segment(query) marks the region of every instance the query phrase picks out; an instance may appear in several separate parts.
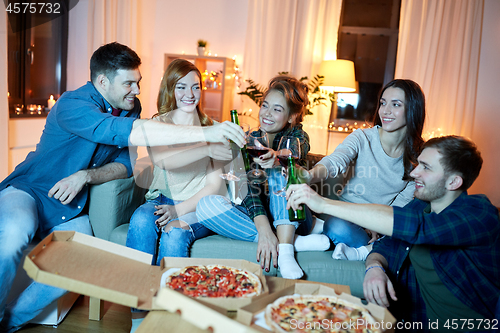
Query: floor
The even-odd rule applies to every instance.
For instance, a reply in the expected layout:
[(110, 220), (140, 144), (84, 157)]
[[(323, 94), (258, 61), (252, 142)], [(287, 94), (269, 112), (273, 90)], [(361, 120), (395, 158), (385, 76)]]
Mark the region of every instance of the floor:
[(85, 332), (92, 333), (126, 333), (130, 332), (131, 318), (130, 308), (105, 301), (105, 315), (101, 321), (95, 321), (89, 320), (88, 305), (89, 299), (85, 296), (80, 296), (66, 317), (56, 329), (52, 326), (34, 325), (29, 325), (19, 331), (23, 333), (81, 333)]

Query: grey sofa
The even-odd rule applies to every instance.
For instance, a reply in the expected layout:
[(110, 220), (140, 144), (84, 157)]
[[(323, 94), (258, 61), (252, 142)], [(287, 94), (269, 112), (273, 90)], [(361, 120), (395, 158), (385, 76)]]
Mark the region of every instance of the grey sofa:
[[(90, 187), (89, 217), (96, 237), (111, 241), (125, 246), (129, 220), (136, 208), (144, 202), (144, 195), (152, 179), (151, 164), (148, 158), (144, 158), (137, 161), (134, 171), (134, 176), (127, 179), (114, 180), (100, 185), (95, 185)], [(296, 259), (305, 273), (304, 279), (313, 281), (350, 285), (352, 295), (363, 297), (362, 285), (364, 276), (364, 262), (356, 261), (333, 260), (331, 256), (332, 251), (324, 252), (302, 252), (296, 253)], [(256, 243), (242, 241), (231, 239), (218, 235), (213, 235), (193, 242), (190, 257), (244, 259), (256, 263)], [(332, 199), (336, 199), (335, 188), (343, 179), (329, 179), (321, 183), (313, 185), (317, 192)], [(308, 154), (308, 164), (312, 166), (319, 161), (322, 155)], [(273, 268), (265, 274), (275, 276), (280, 276), (278, 269)]]

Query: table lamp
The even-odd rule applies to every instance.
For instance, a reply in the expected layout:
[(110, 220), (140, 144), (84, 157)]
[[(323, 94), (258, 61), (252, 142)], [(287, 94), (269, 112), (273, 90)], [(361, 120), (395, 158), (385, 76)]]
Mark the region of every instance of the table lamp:
[(335, 96), (335, 100), (332, 104), (329, 124), (337, 118), (337, 94), (343, 92), (356, 92), (356, 85), (354, 63), (349, 60), (338, 59), (336, 60), (324, 60), (321, 65), (319, 73), (325, 77), (322, 87), (334, 92)]

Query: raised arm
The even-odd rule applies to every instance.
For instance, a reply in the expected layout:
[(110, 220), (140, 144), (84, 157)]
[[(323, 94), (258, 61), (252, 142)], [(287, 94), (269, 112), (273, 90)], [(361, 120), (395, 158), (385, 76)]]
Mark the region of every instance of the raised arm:
[(309, 208), (317, 213), (323, 213), (341, 218), (384, 235), (392, 236), (394, 223), (393, 208), (385, 205), (371, 204), (355, 204), (336, 200), (332, 200), (322, 197), (307, 185), (301, 184), (299, 185), (291, 185), (287, 191), (287, 200), (288, 198), (287, 208), (300, 209), (300, 204), (306, 204)]
[(210, 157), (219, 161), (227, 161), (231, 160), (232, 156), (230, 147), (221, 143), (209, 143), (202, 142), (189, 145), (184, 145), (175, 147), (169, 146), (164, 146), (150, 147), (148, 150), (152, 161), (156, 165), (165, 170), (171, 170), (186, 166), (196, 162), (206, 157)]
[(134, 121), (129, 138), (130, 145), (137, 146), (160, 146), (198, 142), (218, 142), (228, 144), (228, 139), (234, 142), (241, 147), (245, 144), (245, 135), (241, 127), (228, 121), (222, 123), (204, 127), (186, 126), (167, 124), (152, 120), (145, 120), (139, 119)]

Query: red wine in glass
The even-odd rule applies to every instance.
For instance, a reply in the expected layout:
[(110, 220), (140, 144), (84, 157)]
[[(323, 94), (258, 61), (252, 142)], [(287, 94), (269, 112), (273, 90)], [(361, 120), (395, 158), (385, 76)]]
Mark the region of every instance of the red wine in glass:
[[(290, 155), (279, 155), (277, 156), (279, 163), (280, 163), (282, 167), (287, 168), (288, 164), (288, 159)], [(292, 156), (294, 163), (298, 160), (298, 156)]]
[(247, 151), (251, 157), (256, 158), (261, 156), (265, 154), (269, 151), (269, 149), (265, 147), (247, 146)]

